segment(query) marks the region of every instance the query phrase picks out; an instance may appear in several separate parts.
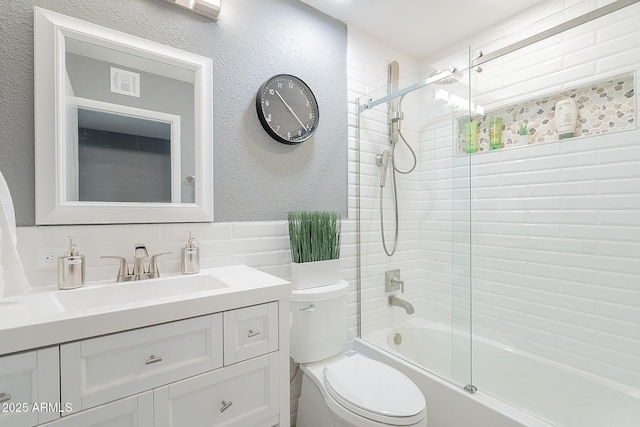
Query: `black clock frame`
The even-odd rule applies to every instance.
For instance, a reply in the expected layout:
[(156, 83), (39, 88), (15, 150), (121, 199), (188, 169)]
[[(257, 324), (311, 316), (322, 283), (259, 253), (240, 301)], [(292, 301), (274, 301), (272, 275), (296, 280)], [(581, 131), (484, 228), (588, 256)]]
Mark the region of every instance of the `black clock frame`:
[[(278, 74), (266, 80), (260, 87), (256, 96), (256, 110), (260, 122), (265, 131), (274, 139), (283, 144), (294, 145), (301, 143), (312, 137), (317, 129), (319, 121), (319, 110), (317, 100), (314, 94), (308, 85), (301, 78), (288, 74)], [(306, 135), (302, 138), (294, 140), (290, 140), (280, 135), (271, 127), (264, 114), (263, 105), (265, 90), (269, 85), (277, 80), (282, 78), (294, 80), (303, 90), (307, 95), (309, 102), (314, 104), (313, 105), (312, 109), (315, 110), (316, 115), (313, 129)]]

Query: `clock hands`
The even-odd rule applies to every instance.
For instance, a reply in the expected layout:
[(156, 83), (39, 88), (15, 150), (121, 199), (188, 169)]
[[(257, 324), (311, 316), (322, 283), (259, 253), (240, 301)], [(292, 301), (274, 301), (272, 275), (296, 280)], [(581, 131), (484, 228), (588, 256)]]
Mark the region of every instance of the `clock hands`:
[(275, 92), (285, 106), (300, 124), (305, 131), (308, 131), (307, 127), (304, 124), (298, 117), (291, 107), (288, 104), (283, 98), (277, 90), (275, 90)]

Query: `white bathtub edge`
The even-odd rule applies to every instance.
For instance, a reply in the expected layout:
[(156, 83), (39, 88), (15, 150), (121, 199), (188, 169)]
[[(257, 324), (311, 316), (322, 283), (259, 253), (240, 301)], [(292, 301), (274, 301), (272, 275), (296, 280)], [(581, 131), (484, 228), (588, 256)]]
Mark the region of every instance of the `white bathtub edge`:
[(554, 426), (538, 418), (479, 391), (473, 394), (469, 393), (458, 387), (395, 356), (380, 349), (357, 337), (354, 341), (354, 349), (358, 352), (373, 359), (389, 364), (411, 378), (416, 383), (423, 393), (427, 401), (428, 427), (443, 427), (453, 425), (472, 425), (481, 421), (483, 425), (490, 425), (494, 427), (552, 427)]

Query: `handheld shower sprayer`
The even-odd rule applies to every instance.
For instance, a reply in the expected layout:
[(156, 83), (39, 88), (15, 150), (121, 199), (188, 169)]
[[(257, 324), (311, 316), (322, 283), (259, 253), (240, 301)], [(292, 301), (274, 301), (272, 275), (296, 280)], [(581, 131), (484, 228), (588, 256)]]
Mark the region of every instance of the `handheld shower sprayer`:
[(383, 153), (378, 155), (376, 159), (377, 163), (382, 168), (381, 172), (380, 181), (380, 188), (385, 186), (388, 167), (389, 164), (390, 154), (389, 150), (384, 150)]
[[(389, 149), (376, 156), (376, 164), (382, 168), (379, 187), (379, 204), (381, 239), (385, 254), (390, 257), (394, 255), (398, 246), (399, 234), (399, 215), (396, 173), (406, 175), (414, 171), (418, 164), (417, 154), (404, 136), (402, 130), (402, 122), (404, 118), (402, 103), (405, 96), (416, 89), (424, 87), (434, 83), (453, 83), (457, 80), (452, 76), (457, 70), (452, 66), (448, 70), (438, 71), (434, 73), (417, 85), (408, 86), (401, 90), (399, 88), (399, 65), (397, 61), (393, 61), (388, 66), (387, 96), (380, 99), (375, 103), (370, 100), (365, 108), (368, 109), (383, 102), (387, 102), (388, 136)], [(385, 234), (384, 207), (384, 193), (391, 191), (392, 196), (394, 217), (393, 221), (395, 225), (393, 243), (392, 247), (388, 247)], [(412, 158), (411, 165), (406, 168), (400, 168), (396, 150), (401, 149), (397, 142), (402, 142)], [(390, 165), (391, 188), (385, 190), (386, 176)]]

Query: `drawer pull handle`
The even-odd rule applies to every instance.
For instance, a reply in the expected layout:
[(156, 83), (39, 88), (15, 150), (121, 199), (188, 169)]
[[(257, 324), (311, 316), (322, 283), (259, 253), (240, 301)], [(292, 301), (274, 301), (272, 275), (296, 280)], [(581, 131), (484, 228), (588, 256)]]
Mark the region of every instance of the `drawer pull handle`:
[(253, 331), (251, 328), (248, 332), (247, 337), (249, 338), (254, 337), (258, 335), (260, 335), (260, 331)]
[(151, 355), (145, 362), (146, 365), (148, 365), (162, 361), (162, 357)]
[(0, 403), (3, 403), (8, 401), (11, 400), (11, 394), (5, 393), (0, 393)]
[(222, 406), (220, 409), (220, 411), (221, 413), (227, 410), (233, 403), (232, 401), (226, 402), (224, 400), (221, 402)]
[(301, 308), (300, 311), (303, 312), (314, 312), (316, 310), (316, 306), (314, 304), (310, 304), (309, 306), (305, 308)]

